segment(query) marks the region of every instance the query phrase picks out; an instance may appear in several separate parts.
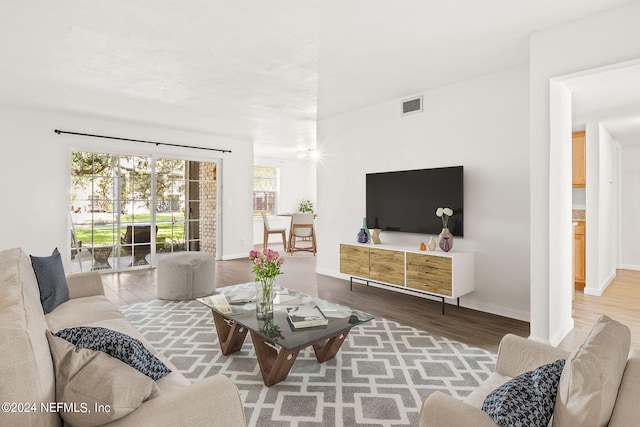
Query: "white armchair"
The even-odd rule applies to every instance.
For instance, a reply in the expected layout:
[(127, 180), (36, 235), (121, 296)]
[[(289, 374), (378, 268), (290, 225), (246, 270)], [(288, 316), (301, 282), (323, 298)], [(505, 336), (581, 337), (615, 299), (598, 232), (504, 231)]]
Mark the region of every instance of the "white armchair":
[(508, 333), (502, 340), (500, 344), (495, 371), (478, 389), (473, 392), (463, 401), (441, 392), (434, 392), (423, 403), (420, 416), (420, 426), (439, 427), (447, 426), (456, 427), (464, 426), (491, 427), (496, 426), (492, 418), (485, 412), (481, 410), (485, 397), (492, 391), (512, 378), (545, 364), (551, 363), (558, 359), (564, 359), (569, 356), (569, 352)]

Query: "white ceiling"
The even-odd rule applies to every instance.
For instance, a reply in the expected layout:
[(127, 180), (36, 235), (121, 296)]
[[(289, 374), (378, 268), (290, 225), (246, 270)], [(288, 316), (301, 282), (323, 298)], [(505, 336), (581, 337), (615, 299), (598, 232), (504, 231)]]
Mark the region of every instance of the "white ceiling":
[(505, 0), (466, 1), (406, 0), (399, 2), (376, 0), (234, 0), (193, 0), (186, 2), (163, 0), (55, 0), (5, 0), (0, 3), (0, 102), (57, 109), (156, 125), (198, 130), (255, 141), (256, 155), (294, 155), (297, 148), (313, 147), (316, 142), (316, 120), (379, 102), (402, 97), (528, 62), (528, 36), (532, 32), (629, 2), (625, 0)]

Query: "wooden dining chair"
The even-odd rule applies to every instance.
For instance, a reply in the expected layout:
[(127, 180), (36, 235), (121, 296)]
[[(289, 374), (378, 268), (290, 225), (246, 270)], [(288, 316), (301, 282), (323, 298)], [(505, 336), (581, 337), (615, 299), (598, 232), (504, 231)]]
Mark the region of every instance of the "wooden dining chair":
[[(314, 213), (294, 213), (292, 217), (291, 228), (289, 238), (289, 252), (293, 253), (297, 251), (306, 251), (313, 252), (314, 257), (317, 251), (314, 221)], [(299, 241), (309, 241), (311, 245), (298, 246)]]
[(287, 252), (286, 228), (279, 228), (275, 229), (270, 227), (267, 216), (264, 211), (260, 214), (262, 215), (264, 229), (263, 244), (263, 249), (266, 249), (268, 246), (268, 239), (270, 234), (276, 234), (281, 235), (283, 244), (283, 251)]

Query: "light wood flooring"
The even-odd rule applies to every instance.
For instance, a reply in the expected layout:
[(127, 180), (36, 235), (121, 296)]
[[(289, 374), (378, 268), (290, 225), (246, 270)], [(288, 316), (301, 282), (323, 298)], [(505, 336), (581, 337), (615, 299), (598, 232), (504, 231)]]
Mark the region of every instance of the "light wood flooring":
[[(354, 284), (353, 291), (349, 291), (349, 282), (315, 273), (315, 257), (309, 253), (298, 253), (286, 256), (286, 261), (283, 265), (284, 274), (278, 277), (277, 284), (357, 309), (435, 334), (495, 352), (503, 335), (511, 333), (525, 337), (529, 335), (529, 323), (464, 308), (464, 296), (461, 300), (462, 308), (447, 304), (445, 316), (441, 315), (441, 303), (376, 287), (368, 287), (363, 284)], [(616, 278), (601, 297), (590, 296), (577, 291), (573, 306), (574, 329), (558, 346), (571, 351), (582, 342), (599, 316), (605, 314), (629, 326), (632, 333), (632, 348), (640, 349), (640, 271), (619, 270)], [(146, 269), (129, 272), (107, 273), (102, 275), (107, 297), (117, 305), (126, 305), (157, 299), (155, 291), (156, 269)], [(217, 261), (216, 287), (254, 281), (249, 259)]]

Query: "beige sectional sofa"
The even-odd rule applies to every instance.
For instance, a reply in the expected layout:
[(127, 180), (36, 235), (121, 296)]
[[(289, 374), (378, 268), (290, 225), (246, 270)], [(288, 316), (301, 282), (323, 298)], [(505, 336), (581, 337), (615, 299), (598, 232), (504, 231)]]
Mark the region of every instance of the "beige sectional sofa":
[[(59, 426), (63, 424), (56, 394), (56, 374), (46, 332), (77, 326), (98, 326), (119, 331), (141, 340), (145, 346), (171, 369), (171, 373), (155, 382), (153, 395), (129, 414), (112, 422), (113, 426), (174, 426), (178, 425), (201, 426), (245, 426), (243, 406), (236, 386), (227, 377), (216, 375), (192, 384), (165, 358), (156, 351), (132, 326), (114, 305), (106, 299), (100, 275), (94, 272), (67, 275), (70, 298), (47, 315), (43, 314), (37, 282), (29, 259), (21, 249), (11, 249), (0, 252), (0, 402), (4, 403), (0, 417), (0, 425), (23, 426)], [(103, 387), (103, 381), (96, 381), (94, 388)], [(119, 393), (128, 393), (126, 388)]]
[(566, 359), (557, 387), (557, 395), (550, 424), (554, 427), (599, 426), (640, 426), (640, 406), (637, 401), (640, 394), (640, 351), (630, 349), (630, 331), (627, 327), (604, 315), (596, 323), (583, 344), (572, 353), (513, 335), (506, 335), (500, 344), (495, 371), (483, 384), (463, 401), (440, 392), (433, 393), (424, 402), (421, 413), (420, 426), (439, 427), (482, 426), (493, 427), (497, 424), (482, 408), (485, 398), (494, 390), (514, 377), (559, 359)]

